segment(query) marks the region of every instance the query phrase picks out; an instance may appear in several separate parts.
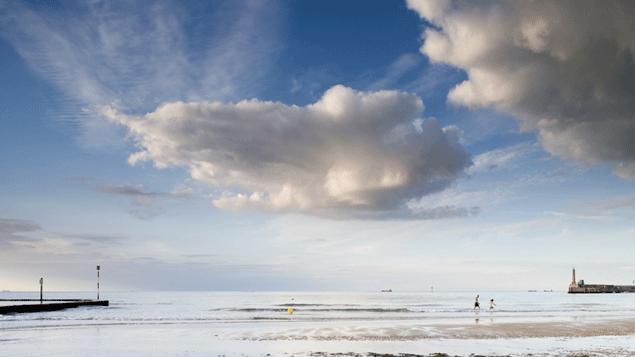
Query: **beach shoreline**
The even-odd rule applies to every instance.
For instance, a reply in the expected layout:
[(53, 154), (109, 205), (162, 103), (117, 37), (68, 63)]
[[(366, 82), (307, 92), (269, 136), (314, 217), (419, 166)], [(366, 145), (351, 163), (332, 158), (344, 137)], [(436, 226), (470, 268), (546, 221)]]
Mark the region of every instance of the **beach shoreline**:
[(260, 320), (250, 321), (219, 322), (199, 321), (116, 321), (58, 325), (0, 326), (0, 332), (16, 332), (34, 330), (78, 329), (95, 327), (110, 328), (120, 328), (174, 326), (181, 326), (187, 328), (208, 330), (223, 339), (232, 340), (272, 341), (280, 340), (351, 341), (406, 341), (436, 339), (480, 340), (495, 339), (540, 338), (579, 338), (605, 336), (635, 336), (635, 318), (604, 318), (543, 321), (511, 321), (497, 322), (493, 317), (476, 322), (455, 321), (451, 323), (438, 321), (434, 322), (387, 320), (370, 323), (366, 321), (264, 321)]
[(405, 357), (486, 356), (635, 356), (635, 319), (574, 322), (510, 322), (473, 325), (457, 324), (427, 326), (388, 327), (382, 334), (370, 333), (359, 325), (354, 335), (352, 325), (348, 333), (333, 327), (326, 330), (322, 327), (311, 329), (293, 328), (292, 324), (253, 324), (247, 329), (243, 326), (223, 326), (207, 323), (155, 323), (48, 326), (0, 330), (3, 336), (0, 343), (6, 355), (18, 355), (34, 346), (43, 351), (41, 356), (64, 355), (72, 357), (89, 355), (94, 356), (210, 356), (241, 357), (252, 356), (275, 357)]

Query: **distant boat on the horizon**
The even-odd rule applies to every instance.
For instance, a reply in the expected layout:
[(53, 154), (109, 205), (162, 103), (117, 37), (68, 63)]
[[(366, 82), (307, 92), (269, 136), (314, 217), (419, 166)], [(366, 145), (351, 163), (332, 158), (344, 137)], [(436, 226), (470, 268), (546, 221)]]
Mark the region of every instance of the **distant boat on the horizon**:
[(388, 289), (386, 290), (381, 290), (381, 292), (392, 292), (392, 289)]

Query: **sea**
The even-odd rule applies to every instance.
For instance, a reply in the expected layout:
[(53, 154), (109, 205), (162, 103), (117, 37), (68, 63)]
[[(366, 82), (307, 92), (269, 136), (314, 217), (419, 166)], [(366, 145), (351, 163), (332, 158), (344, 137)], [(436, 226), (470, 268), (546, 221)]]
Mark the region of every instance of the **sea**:
[[(434, 326), (443, 325), (458, 329), (481, 324), (606, 321), (635, 316), (635, 294), (568, 294), (563, 291), (506, 292), (244, 292), (100, 292), (100, 300), (109, 300), (110, 307), (80, 307), (61, 311), (0, 315), (0, 356), (282, 356), (314, 356), (326, 353), (334, 355), (403, 354), (450, 353), (469, 356), (477, 353), (493, 355), (515, 353), (522, 356), (524, 346), (536, 346), (536, 340), (524, 339), (517, 341), (452, 341), (434, 338)], [(44, 299), (96, 299), (96, 292), (44, 292)], [(39, 292), (0, 292), (0, 299), (39, 299)], [(633, 336), (614, 340), (593, 340), (601, 345), (613, 343), (625, 348), (635, 348)], [(551, 341), (541, 339), (540, 344), (546, 350), (567, 344), (563, 339)], [(422, 339), (412, 334), (413, 329), (433, 337)], [(474, 298), (478, 293), (481, 310), (473, 310)], [(495, 308), (489, 311), (489, 302), (493, 298)], [(17, 304), (0, 300), (0, 305)]]

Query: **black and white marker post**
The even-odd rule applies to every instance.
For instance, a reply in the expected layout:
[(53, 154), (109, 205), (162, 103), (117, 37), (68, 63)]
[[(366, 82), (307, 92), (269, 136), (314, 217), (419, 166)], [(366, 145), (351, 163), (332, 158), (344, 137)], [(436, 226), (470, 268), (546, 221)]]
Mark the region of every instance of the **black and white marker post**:
[(97, 285), (97, 300), (99, 300), (99, 280), (100, 266), (97, 266), (97, 276), (98, 280)]

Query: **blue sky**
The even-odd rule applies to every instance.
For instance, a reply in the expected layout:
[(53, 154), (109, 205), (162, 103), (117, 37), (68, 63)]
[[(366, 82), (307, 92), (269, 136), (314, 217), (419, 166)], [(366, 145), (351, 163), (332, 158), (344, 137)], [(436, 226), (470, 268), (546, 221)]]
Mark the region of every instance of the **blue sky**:
[(573, 266), (586, 282), (630, 284), (635, 278), (631, 252), (635, 250), (635, 118), (634, 5), (626, 1), (491, 2), (437, 0), (320, 2), (263, 0), (199, 2), (10, 1), (0, 4), (0, 265), (0, 290), (36, 290), (41, 276), (50, 290), (93, 290), (96, 264), (102, 266), (102, 290), (346, 290), (373, 291), (486, 290), (566, 289)]

